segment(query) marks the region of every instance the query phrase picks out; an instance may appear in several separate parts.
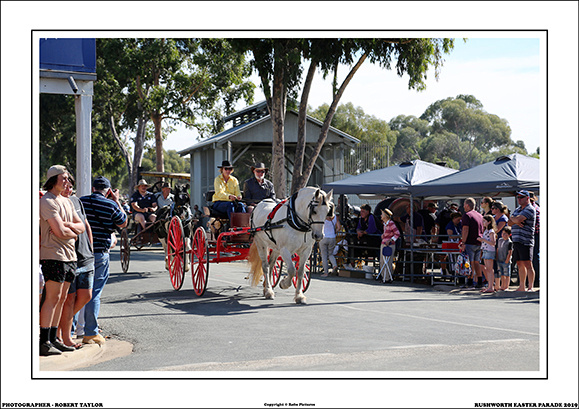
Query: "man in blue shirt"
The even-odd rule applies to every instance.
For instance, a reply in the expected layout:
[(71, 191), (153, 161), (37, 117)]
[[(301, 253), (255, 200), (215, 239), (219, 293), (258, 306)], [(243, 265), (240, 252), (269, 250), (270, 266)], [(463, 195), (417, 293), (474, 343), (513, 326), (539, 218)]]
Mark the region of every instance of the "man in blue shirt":
[(145, 228), (147, 220), (154, 223), (156, 219), (157, 199), (155, 195), (147, 190), (150, 186), (143, 178), (137, 184), (135, 193), (130, 197), (130, 204), (135, 215), (134, 220), (139, 223), (143, 230)]
[(532, 291), (535, 277), (535, 272), (532, 265), (535, 227), (536, 217), (536, 211), (530, 200), (530, 194), (527, 190), (522, 190), (517, 193), (517, 201), (519, 205), (509, 218), (508, 225), (512, 227), (513, 256), (513, 260), (516, 261), (519, 273), (519, 286), (517, 291), (525, 291), (525, 280), (528, 278), (527, 291)]
[(85, 335), (82, 343), (104, 343), (104, 339), (99, 333), (97, 320), (100, 308), (100, 300), (102, 291), (109, 277), (109, 252), (111, 245), (111, 235), (117, 228), (124, 228), (127, 224), (128, 219), (119, 201), (119, 189), (112, 189), (109, 180), (102, 175), (93, 180), (93, 193), (89, 196), (84, 196), (80, 198), (85, 210), (87, 219), (92, 228), (95, 268), (92, 299), (85, 305)]

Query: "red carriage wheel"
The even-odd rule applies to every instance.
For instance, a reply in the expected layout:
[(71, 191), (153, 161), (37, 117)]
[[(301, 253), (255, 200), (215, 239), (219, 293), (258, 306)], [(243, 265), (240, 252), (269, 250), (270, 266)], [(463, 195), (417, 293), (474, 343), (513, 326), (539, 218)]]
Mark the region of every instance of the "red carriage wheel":
[(178, 290), (182, 288), (185, 272), (185, 240), (182, 223), (179, 217), (176, 216), (171, 219), (169, 226), (167, 240), (167, 258), (171, 282), (175, 290)]
[(206, 290), (209, 270), (209, 250), (206, 231), (201, 226), (194, 231), (192, 245), (192, 268), (193, 288), (197, 296), (202, 296)]
[(277, 285), (280, 279), (283, 267), (283, 259), (279, 256), (274, 265), (272, 269), (271, 275), (272, 279), (271, 286), (273, 288)]
[[(311, 273), (311, 264), (309, 258), (306, 262), (304, 270), (304, 275), (302, 281), (302, 292), (306, 292), (309, 287), (310, 283)], [(291, 281), (296, 289), (297, 287), (297, 271), (299, 267), (299, 258), (296, 254), (293, 259), (291, 260), (295, 262), (296, 274)]]
[(126, 273), (128, 270), (130, 259), (130, 244), (128, 236), (128, 229), (121, 229), (120, 238), (120, 255), (121, 265), (123, 273)]

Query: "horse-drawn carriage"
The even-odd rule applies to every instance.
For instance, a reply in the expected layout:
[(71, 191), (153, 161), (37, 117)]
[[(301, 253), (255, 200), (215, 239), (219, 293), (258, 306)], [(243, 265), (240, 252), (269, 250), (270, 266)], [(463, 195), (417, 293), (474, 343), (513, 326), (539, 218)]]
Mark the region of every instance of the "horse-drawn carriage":
[(302, 189), (291, 197), (280, 202), (265, 200), (259, 203), (251, 213), (233, 213), (231, 219), (218, 214), (208, 214), (210, 221), (206, 226), (194, 226), (187, 191), (188, 185), (175, 185), (175, 206), (170, 208), (153, 223), (130, 239), (127, 228), (120, 233), (121, 263), (124, 272), (128, 271), (130, 256), (130, 247), (140, 245), (140, 239), (149, 229), (161, 239), (166, 238), (165, 257), (171, 283), (175, 290), (180, 290), (183, 285), (186, 271), (191, 270), (194, 292), (200, 297), (206, 292), (210, 264), (243, 260), (248, 260), (251, 266), (252, 285), (257, 285), (263, 277), (265, 298), (274, 298), (273, 288), (279, 283), (283, 290), (293, 284), (296, 289), (296, 303), (305, 302), (303, 294), (309, 287), (312, 268), (318, 264), (311, 261), (317, 256), (311, 252), (315, 242), (323, 238), (323, 224), (328, 211), (333, 208), (331, 193), (327, 194), (320, 189), (309, 187)]
[[(158, 208), (156, 212), (157, 217), (155, 222), (147, 222), (143, 230), (139, 224), (131, 220), (128, 226), (121, 231), (119, 241), (120, 251), (121, 267), (123, 272), (127, 272), (129, 267), (131, 246), (140, 251), (143, 247), (161, 243), (165, 247), (164, 241), (167, 236), (167, 230), (166, 225), (171, 218), (176, 215), (180, 216), (187, 227), (193, 220), (189, 206), (189, 196), (188, 192), (189, 184), (177, 184), (178, 180), (190, 181), (190, 175), (182, 173), (154, 172), (142, 172), (141, 176), (146, 177), (165, 178), (172, 182), (174, 195), (174, 206), (168, 207)], [(155, 183), (147, 190), (154, 194), (161, 192), (162, 180)]]

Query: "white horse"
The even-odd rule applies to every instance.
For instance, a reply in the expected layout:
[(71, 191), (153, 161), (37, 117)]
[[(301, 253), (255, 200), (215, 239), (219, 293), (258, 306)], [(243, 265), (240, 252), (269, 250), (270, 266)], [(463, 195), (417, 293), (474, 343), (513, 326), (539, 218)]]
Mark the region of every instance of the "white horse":
[[(264, 295), (266, 299), (274, 299), (274, 292), (271, 285), (272, 279), (271, 273), (273, 266), (280, 254), (287, 267), (289, 273), (280, 283), (280, 288), (285, 289), (290, 287), (296, 271), (292, 258), (293, 254), (297, 254), (300, 260), (297, 275), (296, 291), (294, 300), (298, 304), (305, 303), (306, 299), (303, 293), (301, 284), (304, 276), (305, 261), (310, 257), (314, 242), (322, 240), (323, 236), (324, 221), (329, 211), (333, 208), (332, 198), (333, 190), (326, 194), (323, 190), (313, 187), (306, 187), (279, 204), (271, 200), (265, 200), (259, 203), (252, 212), (251, 221), (251, 227), (256, 229), (248, 257), (252, 285), (257, 285), (264, 276)], [(268, 249), (272, 249), (271, 255)]]

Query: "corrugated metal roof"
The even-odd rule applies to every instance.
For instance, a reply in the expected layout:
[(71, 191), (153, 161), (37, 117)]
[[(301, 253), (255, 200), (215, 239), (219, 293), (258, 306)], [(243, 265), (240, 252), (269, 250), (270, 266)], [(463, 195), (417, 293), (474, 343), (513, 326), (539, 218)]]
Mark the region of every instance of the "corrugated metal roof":
[[(212, 144), (221, 144), (232, 138), (242, 132), (244, 132), (251, 128), (264, 122), (269, 121), (271, 116), (268, 115), (248, 123), (245, 123), (236, 127), (233, 127), (211, 137), (203, 140), (187, 148), (177, 152), (181, 156), (187, 155), (196, 150)], [(349, 141), (356, 144), (360, 142), (358, 139), (334, 127), (330, 126), (329, 130)], [(235, 114), (225, 117), (231, 119), (240, 113), (248, 111), (263, 104), (264, 102), (255, 104), (242, 110)], [(316, 124), (321, 127), (323, 122), (307, 115), (307, 120)], [(299, 114), (295, 111), (291, 110), (287, 111), (297, 115)]]

